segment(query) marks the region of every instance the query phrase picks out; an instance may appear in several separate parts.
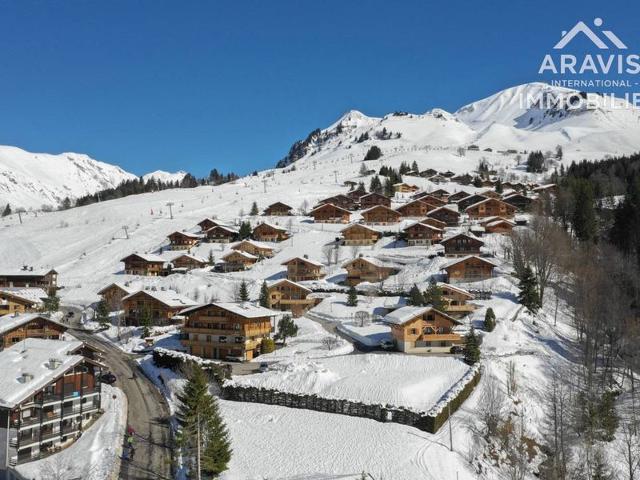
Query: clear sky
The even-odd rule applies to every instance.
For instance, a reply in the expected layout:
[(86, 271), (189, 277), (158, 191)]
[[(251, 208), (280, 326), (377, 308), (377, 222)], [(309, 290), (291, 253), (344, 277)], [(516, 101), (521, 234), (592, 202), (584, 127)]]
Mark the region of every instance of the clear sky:
[(118, 165), (138, 175), (156, 169), (189, 171), (201, 177), (214, 168), (241, 173), (273, 166), (296, 139), (304, 138), (309, 131), (329, 125), (347, 110), (357, 109), (375, 117), (399, 109), (419, 113), (437, 107), (452, 111), (469, 102), (517, 84), (543, 79), (537, 73), (542, 58), (577, 20), (591, 21), (597, 16), (635, 51), (640, 53), (640, 2), (550, 1), (415, 1), (281, 0), (239, 1), (87, 0), (45, 1), (16, 0), (0, 2), (0, 144), (15, 145), (31, 151), (53, 152), (76, 151)]

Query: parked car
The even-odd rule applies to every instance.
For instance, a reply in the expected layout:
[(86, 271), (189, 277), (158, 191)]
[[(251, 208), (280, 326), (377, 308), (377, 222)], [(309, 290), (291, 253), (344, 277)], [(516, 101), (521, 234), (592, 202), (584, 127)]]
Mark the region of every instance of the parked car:
[(381, 349), (388, 351), (395, 350), (395, 343), (391, 340), (382, 340), (379, 345)]
[(450, 352), (452, 354), (461, 354), (464, 352), (464, 348), (461, 346), (457, 345), (451, 347)]
[(264, 362), (259, 365), (259, 372), (262, 373), (263, 373), (269, 370), (269, 364)]
[(101, 382), (105, 383), (110, 385), (116, 382), (116, 376), (110, 372), (109, 372), (102, 374), (100, 377)]
[(243, 362), (244, 360), (244, 358), (243, 357), (233, 356), (227, 356), (226, 359), (227, 361), (234, 362)]

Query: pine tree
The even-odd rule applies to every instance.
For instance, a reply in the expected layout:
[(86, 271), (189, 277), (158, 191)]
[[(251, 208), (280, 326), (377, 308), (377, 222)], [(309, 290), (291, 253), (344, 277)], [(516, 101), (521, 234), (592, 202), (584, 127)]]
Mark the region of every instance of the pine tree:
[(12, 210), (9, 203), (8, 203), (2, 213), (1, 217), (5, 217), (12, 214)]
[(139, 323), (142, 328), (141, 334), (141, 338), (149, 337), (151, 333), (150, 328), (152, 323), (151, 320), (151, 312), (148, 306), (144, 305), (139, 313)]
[(409, 292), (408, 304), (414, 306), (421, 306), (425, 303), (423, 295), (419, 288), (414, 284)]
[(242, 302), (247, 302), (249, 301), (249, 297), (248, 288), (246, 283), (243, 279), (242, 281), (239, 288), (239, 300)]
[(419, 165), (418, 167), (417, 161), (414, 160), (411, 167), (412, 171), (416, 172), (417, 174), (419, 171)]
[(389, 197), (393, 197), (395, 192), (394, 190), (393, 183), (389, 177), (385, 178), (384, 188), (383, 190), (385, 195)]
[(246, 239), (250, 237), (252, 233), (252, 229), (250, 224), (247, 220), (247, 222), (242, 222), (240, 226), (239, 233), (240, 240), (241, 239)]
[(257, 202), (254, 201), (252, 204), (250, 212), (250, 215), (254, 216), (259, 215), (259, 211), (258, 207)]
[(209, 392), (208, 380), (205, 372), (198, 364), (192, 363), (189, 377), (184, 387), (178, 396), (178, 404), (176, 415), (179, 426), (178, 441), (192, 477), (215, 478), (226, 469), (232, 453), (228, 432), (219, 412), (216, 400)]
[(495, 314), (492, 308), (490, 306), (485, 313), (484, 324), (484, 329), (485, 331), (490, 332), (494, 330), (496, 323), (496, 319)]
[(59, 310), (60, 298), (56, 294), (52, 292), (44, 299), (43, 303), (43, 307), (44, 311), (51, 313), (52, 312), (56, 312)]
[(438, 311), (445, 312), (447, 308), (447, 303), (443, 296), (442, 288), (438, 286), (436, 282), (431, 282), (427, 289), (424, 293), (423, 297), (424, 299), (424, 303), (430, 305)]
[(538, 287), (537, 281), (529, 265), (525, 265), (521, 275), (519, 284), (520, 292), (517, 300), (524, 306), (529, 309), (532, 313), (536, 313), (540, 306)]
[(259, 298), (259, 305), (266, 308), (269, 308), (269, 293), (266, 281), (263, 281), (263, 283), (261, 287)]
[(208, 255), (208, 264), (210, 265), (214, 265), (215, 262), (215, 258), (213, 253), (213, 249), (210, 249)]
[(290, 315), (284, 315), (280, 320), (277, 327), (278, 329), (277, 337), (283, 341), (283, 346), (286, 345), (286, 339), (292, 337), (296, 336), (298, 332), (298, 326), (294, 322)]
[(368, 171), (368, 170), (365, 164), (363, 163), (362, 163), (359, 171), (359, 175), (362, 176), (366, 176)]
[(470, 331), (465, 337), (464, 360), (467, 364), (472, 365), (476, 363), (480, 360), (480, 355), (479, 342), (477, 336), (473, 327), (471, 327)]
[(357, 292), (355, 288), (355, 286), (351, 286), (348, 292), (347, 305), (351, 307), (354, 307), (358, 305), (358, 301)]
[(276, 350), (275, 349), (275, 343), (273, 339), (266, 337), (264, 337), (261, 342), (260, 354), (264, 354), (271, 353)]
[(378, 146), (374, 145), (369, 148), (364, 158), (364, 161), (375, 160), (379, 159), (382, 155), (383, 155), (381, 150)]
[(503, 187), (501, 179), (498, 178), (496, 181), (495, 186), (495, 192), (499, 194), (502, 194), (504, 190)]
[(573, 191), (575, 202), (575, 206), (572, 218), (572, 224), (573, 230), (577, 238), (582, 241), (591, 241), (595, 240), (596, 234), (596, 219), (593, 188), (587, 179), (578, 179), (573, 186)]
[(378, 175), (375, 175), (371, 180), (369, 190), (370, 192), (375, 193), (382, 194), (384, 189), (383, 188), (381, 181)]
[(101, 326), (108, 326), (109, 316), (109, 310), (107, 304), (105, 300), (101, 300), (97, 305), (96, 310), (96, 319)]

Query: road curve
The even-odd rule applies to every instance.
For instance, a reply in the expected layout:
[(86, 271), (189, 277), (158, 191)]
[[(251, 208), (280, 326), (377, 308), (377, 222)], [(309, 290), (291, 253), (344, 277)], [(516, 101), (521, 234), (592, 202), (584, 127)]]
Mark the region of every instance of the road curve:
[(73, 329), (70, 333), (87, 344), (98, 348), (104, 352), (104, 362), (117, 378), (115, 385), (123, 390), (128, 400), (128, 425), (135, 430), (134, 440), (135, 454), (131, 460), (123, 460), (119, 478), (129, 480), (141, 480), (158, 479), (169, 480), (173, 478), (171, 470), (172, 446), (172, 438), (169, 422), (169, 410), (165, 400), (153, 383), (145, 377), (131, 357), (109, 343), (83, 331)]

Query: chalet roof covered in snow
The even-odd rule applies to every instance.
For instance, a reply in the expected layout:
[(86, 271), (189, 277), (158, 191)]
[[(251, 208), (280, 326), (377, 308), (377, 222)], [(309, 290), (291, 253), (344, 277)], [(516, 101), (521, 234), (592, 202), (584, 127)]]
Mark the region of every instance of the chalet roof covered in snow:
[(278, 315), (279, 313), (273, 310), (263, 307), (255, 305), (249, 302), (215, 302), (213, 303), (197, 305), (183, 310), (179, 314), (186, 315), (199, 310), (214, 306), (235, 314), (245, 318), (249, 318), (272, 317)]
[(44, 289), (35, 287), (0, 287), (0, 293), (4, 293), (14, 297), (22, 299), (33, 303), (38, 304), (42, 303), (42, 300), (48, 297), (47, 293)]
[(43, 388), (52, 381), (64, 374), (68, 369), (84, 361), (84, 356), (71, 354), (83, 345), (81, 341), (68, 341), (28, 338), (0, 352), (0, 365), (2, 365), (2, 375), (0, 375), (0, 406), (10, 408), (14, 407)]
[(166, 259), (164, 259), (158, 255), (154, 254), (142, 253), (134, 253), (120, 260), (122, 262), (131, 257), (137, 257), (147, 262), (156, 263), (164, 263)]
[(138, 289), (132, 287), (122, 282), (114, 282), (104, 287), (96, 293), (100, 295), (104, 293), (109, 289), (112, 287), (116, 287), (119, 288), (128, 294), (138, 291)]
[(474, 258), (480, 261), (491, 265), (497, 267), (498, 265), (494, 262), (486, 258), (473, 255), (469, 255), (467, 256), (455, 259), (443, 265), (441, 269), (446, 269), (459, 263), (461, 263)]
[(253, 229), (260, 227), (258, 226), (264, 225), (276, 230), (284, 232), (288, 231), (287, 230), (286, 228), (267, 222), (261, 222)]
[(287, 284), (304, 290), (310, 293), (312, 292), (312, 290), (298, 283), (294, 282), (291, 280), (284, 278), (286, 279), (281, 279), (273, 281), (267, 283), (267, 287), (269, 288), (282, 284)]
[(421, 316), (431, 311), (434, 311), (455, 323), (460, 325), (459, 321), (454, 319), (445, 313), (438, 310), (429, 305), (425, 306), (404, 306), (384, 316), (382, 321), (389, 324), (398, 325), (402, 325), (419, 316)]
[(251, 260), (257, 260), (258, 258), (257, 256), (241, 250), (232, 250), (226, 254), (221, 258), (225, 259), (233, 255), (238, 255)]
[(67, 327), (62, 325), (55, 321), (41, 314), (37, 313), (19, 313), (17, 314), (9, 314), (0, 316), (0, 334), (3, 334), (12, 330), (18, 327), (25, 325), (30, 322), (38, 318), (44, 318), (48, 321), (63, 326), (66, 331)]
[(291, 262), (297, 259), (305, 263), (320, 267), (324, 267), (324, 264), (318, 261), (310, 259), (305, 257), (298, 256), (289, 259), (284, 262), (281, 263), (281, 265), (287, 265)]
[(142, 293), (153, 298), (158, 301), (171, 308), (177, 308), (184, 307), (184, 308), (196, 305), (196, 302), (185, 296), (171, 290), (140, 290), (123, 297), (123, 301), (129, 299), (138, 294)]

